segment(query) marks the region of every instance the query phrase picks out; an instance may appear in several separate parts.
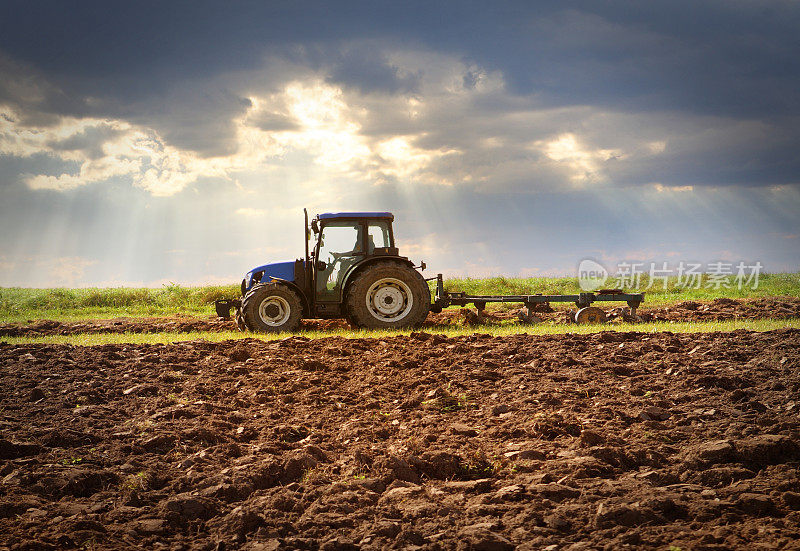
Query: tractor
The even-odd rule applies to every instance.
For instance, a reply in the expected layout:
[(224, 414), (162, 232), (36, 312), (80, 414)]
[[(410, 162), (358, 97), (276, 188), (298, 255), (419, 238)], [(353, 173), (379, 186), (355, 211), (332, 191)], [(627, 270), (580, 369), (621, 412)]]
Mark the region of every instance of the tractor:
[[(474, 305), (480, 318), (488, 302), (521, 303), (526, 307), (519, 315), (523, 322), (532, 323), (537, 319), (533, 313), (539, 305), (553, 302), (572, 303), (579, 308), (572, 319), (576, 323), (600, 323), (606, 321), (605, 312), (592, 303), (603, 301), (623, 301), (628, 303), (630, 319), (637, 320), (636, 310), (644, 300), (644, 294), (625, 293), (622, 289), (608, 289), (569, 295), (473, 295), (445, 290), (442, 275), (427, 279), (419, 273), (426, 268), (424, 261), (417, 266), (406, 257), (400, 256), (395, 244), (392, 226), (394, 218), (390, 212), (347, 212), (318, 214), (309, 224), (305, 209), (305, 259), (267, 264), (249, 270), (241, 284), (241, 299), (214, 301), (219, 317), (228, 317), (235, 306), (238, 329), (262, 332), (283, 332), (296, 330), (303, 318), (346, 318), (353, 326), (371, 329), (396, 329), (421, 327), (430, 312), (440, 312), (446, 307)], [(436, 279), (436, 292), (433, 302), (427, 281)], [(309, 252), (312, 230), (317, 239)]]
[(240, 329), (263, 332), (281, 332), (297, 330), (302, 318), (345, 318), (356, 327), (375, 329), (393, 329), (421, 326), (432, 307), (430, 290), (426, 281), (417, 269), (425, 269), (424, 262), (417, 266), (406, 257), (400, 256), (394, 240), (392, 225), (395, 216), (388, 212), (347, 212), (318, 214), (311, 222), (310, 227), (316, 237), (313, 250), (309, 251), (310, 237), (307, 210), (305, 214), (305, 259), (267, 264), (249, 270), (241, 284), (241, 300), (216, 300), (217, 315), (229, 317), (231, 307), (236, 307), (236, 320)]

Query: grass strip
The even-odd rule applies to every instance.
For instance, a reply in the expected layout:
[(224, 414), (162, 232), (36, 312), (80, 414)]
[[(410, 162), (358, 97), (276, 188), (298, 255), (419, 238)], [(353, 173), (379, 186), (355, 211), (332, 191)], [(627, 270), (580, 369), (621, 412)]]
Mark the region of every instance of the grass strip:
[[(591, 325), (570, 325), (552, 324), (524, 325), (516, 324), (493, 326), (438, 328), (424, 329), (428, 333), (445, 335), (449, 337), (476, 334), (474, 333), (502, 336), (519, 334), (542, 335), (569, 334), (588, 334), (607, 331), (653, 333), (664, 332), (684, 333), (729, 332), (742, 329), (750, 331), (767, 331), (785, 328), (800, 328), (800, 319), (778, 320), (763, 319), (759, 320), (735, 320), (717, 321), (626, 323), (614, 323)], [(39, 337), (1, 337), (0, 341), (14, 345), (35, 343), (89, 346), (108, 344), (160, 344), (203, 339), (212, 342), (234, 339), (254, 338), (265, 341), (278, 340), (297, 335), (313, 339), (329, 337), (360, 338), (384, 338), (401, 335), (409, 335), (412, 331), (349, 330), (340, 329), (328, 331), (304, 331), (288, 334), (264, 334), (234, 331), (218, 332), (198, 332), (180, 333), (170, 332), (145, 334), (141, 333), (105, 333), (43, 336)]]
[[(50, 289), (0, 288), (0, 322), (14, 322), (45, 319), (68, 321), (122, 317), (167, 316), (176, 314), (207, 315), (213, 313), (213, 303), (215, 299), (239, 297), (240, 292), (237, 284), (220, 286), (190, 287), (167, 285), (157, 288), (86, 288), (74, 289), (58, 288)], [(639, 288), (646, 293), (645, 306), (659, 306), (687, 300), (712, 300), (716, 298), (752, 298), (772, 296), (787, 296), (800, 297), (800, 273), (781, 273), (777, 274), (761, 274), (758, 289), (729, 287), (706, 287), (708, 280), (701, 280), (699, 289), (682, 287), (675, 277), (669, 278), (665, 290), (660, 280), (651, 286), (647, 274), (642, 275)], [(453, 278), (445, 280), (445, 289), (452, 291), (461, 291), (475, 295), (563, 294), (576, 294), (580, 292), (576, 278), (556, 277), (522, 278), (494, 277), (481, 279)], [(490, 304), (489, 308), (500, 309), (513, 307)], [(613, 286), (615, 281), (609, 280), (608, 285)]]

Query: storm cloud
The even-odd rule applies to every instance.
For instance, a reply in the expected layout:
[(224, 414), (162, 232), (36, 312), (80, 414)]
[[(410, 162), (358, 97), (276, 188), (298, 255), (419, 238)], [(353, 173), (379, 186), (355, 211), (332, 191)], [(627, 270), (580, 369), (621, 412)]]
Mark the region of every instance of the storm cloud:
[[(303, 205), (318, 210), (381, 209), (405, 218), (405, 245), (455, 273), (567, 271), (583, 256), (661, 258), (673, 253), (691, 259), (764, 259), (774, 271), (799, 268), (800, 161), (794, 150), (800, 141), (800, 6), (789, 2), (656, 2), (635, 6), (622, 2), (419, 3), (230, 2), (28, 3), (12, 1), (0, 6), (0, 193), (3, 215), (0, 255), (6, 268), (1, 284), (46, 284), (39, 266), (52, 247), (47, 235), (37, 244), (28, 237), (37, 227), (81, 236), (57, 247), (72, 269), (71, 283), (227, 280), (250, 264), (302, 250), (299, 237), (285, 233)], [(107, 232), (91, 233), (106, 224), (117, 229), (129, 245), (116, 249)], [(232, 242), (210, 238), (211, 231), (241, 238)], [(563, 226), (574, 230), (566, 236), (544, 237)], [(251, 236), (254, 223), (264, 237), (256, 247)], [(127, 260), (142, 253), (149, 257), (144, 264)]]

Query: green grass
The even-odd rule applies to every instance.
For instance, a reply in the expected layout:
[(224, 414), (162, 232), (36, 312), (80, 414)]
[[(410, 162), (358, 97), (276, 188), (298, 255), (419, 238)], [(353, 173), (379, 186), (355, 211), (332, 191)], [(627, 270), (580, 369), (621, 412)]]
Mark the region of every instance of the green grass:
[[(446, 335), (450, 337), (477, 333), (501, 336), (525, 333), (533, 335), (572, 334), (586, 334), (604, 331), (633, 331), (651, 333), (668, 331), (676, 333), (709, 332), (719, 331), (726, 332), (742, 329), (753, 331), (766, 331), (784, 328), (800, 328), (800, 319), (783, 320), (740, 320), (691, 322), (613, 323), (590, 325), (539, 324), (531, 326), (515, 324), (506, 324), (497, 326), (459, 327), (425, 330), (429, 333)], [(45, 336), (41, 337), (0, 337), (0, 341), (12, 344), (44, 343), (89, 346), (107, 344), (140, 343), (154, 344), (198, 340), (216, 342), (232, 339), (254, 338), (266, 341), (283, 339), (293, 335), (300, 335), (309, 338), (339, 337), (352, 338), (384, 338), (400, 335), (408, 335), (412, 331), (389, 331), (336, 329), (329, 331), (309, 331), (290, 334), (261, 334), (235, 331), (217, 332), (132, 334), (107, 333)]]
[(184, 287), (176, 285), (166, 285), (160, 288), (88, 288), (74, 289), (56, 288), (52, 289), (0, 288), (0, 321), (7, 322), (41, 319), (52, 319), (64, 321), (121, 317), (165, 316), (177, 314), (200, 315), (213, 314), (213, 300), (224, 298), (233, 298), (239, 295), (239, 285), (196, 287)]
[[(233, 298), (239, 295), (238, 285), (197, 287), (182, 287), (175, 284), (158, 288), (94, 288), (72, 289), (59, 288), (49, 289), (0, 288), (0, 323), (41, 319), (53, 319), (63, 321), (120, 317), (167, 316), (176, 314), (209, 315), (213, 313), (213, 300), (221, 298)], [(687, 289), (678, 286), (675, 278), (670, 279), (666, 290), (661, 289), (660, 282), (646, 292), (645, 306), (661, 305), (687, 300), (710, 300), (721, 297), (736, 298), (771, 296), (800, 296), (800, 273), (762, 274), (758, 289), (714, 288)], [(482, 295), (501, 294), (576, 294), (579, 290), (576, 278), (517, 278), (496, 277), (483, 279), (450, 279), (445, 282), (446, 289)], [(641, 288), (645, 289), (649, 280), (643, 275)]]
[[(717, 298), (747, 298), (773, 296), (789, 296), (800, 297), (800, 273), (781, 273), (777, 274), (761, 274), (758, 289), (744, 287), (740, 290), (735, 287), (717, 289), (706, 287), (708, 280), (703, 278), (700, 289), (680, 287), (676, 277), (670, 277), (664, 290), (662, 280), (654, 281), (652, 287), (648, 288), (649, 279), (646, 274), (642, 276), (640, 290), (646, 294), (644, 306), (662, 305), (689, 300), (707, 301)], [(462, 291), (472, 295), (485, 294), (504, 294), (508, 295), (531, 294), (576, 294), (581, 292), (576, 278), (516, 278), (494, 277), (482, 279), (450, 279), (445, 281), (445, 289), (449, 291)], [(607, 287), (613, 287), (613, 280), (608, 280)]]

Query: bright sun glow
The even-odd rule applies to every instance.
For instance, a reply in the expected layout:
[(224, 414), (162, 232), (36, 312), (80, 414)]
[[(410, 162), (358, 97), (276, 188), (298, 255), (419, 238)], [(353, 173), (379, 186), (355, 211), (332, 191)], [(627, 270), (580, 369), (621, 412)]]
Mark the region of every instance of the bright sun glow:
[(582, 184), (596, 182), (601, 179), (602, 164), (612, 159), (619, 159), (624, 158), (623, 151), (616, 149), (599, 149), (591, 150), (583, 147), (572, 133), (568, 133), (560, 136), (555, 140), (547, 142), (535, 142), (534, 147), (541, 149), (547, 157), (567, 167), (571, 173), (570, 178), (574, 184)]

